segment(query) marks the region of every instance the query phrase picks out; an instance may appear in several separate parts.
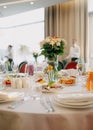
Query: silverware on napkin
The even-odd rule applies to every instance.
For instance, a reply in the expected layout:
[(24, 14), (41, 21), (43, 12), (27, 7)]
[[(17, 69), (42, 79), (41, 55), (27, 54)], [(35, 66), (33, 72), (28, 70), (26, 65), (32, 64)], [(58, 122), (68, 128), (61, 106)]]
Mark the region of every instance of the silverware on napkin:
[(49, 98), (47, 97), (42, 97), (40, 100), (41, 105), (45, 108), (46, 112), (54, 112), (55, 110)]
[(49, 108), (48, 107), (45, 102), (44, 98), (41, 98), (40, 101), (40, 103), (44, 108), (46, 112), (50, 112)]
[(26, 101), (29, 100), (29, 97), (25, 97), (20, 100), (14, 102), (9, 105), (8, 106), (9, 109), (14, 109), (23, 104), (25, 100)]
[(46, 97), (46, 103), (47, 103), (49, 107), (51, 112), (54, 112), (55, 110), (49, 97)]

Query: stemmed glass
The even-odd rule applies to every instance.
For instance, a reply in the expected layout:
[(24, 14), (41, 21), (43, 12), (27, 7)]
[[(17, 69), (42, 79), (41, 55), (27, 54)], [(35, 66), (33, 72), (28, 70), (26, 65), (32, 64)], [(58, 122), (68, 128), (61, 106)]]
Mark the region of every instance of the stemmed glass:
[(18, 65), (17, 64), (13, 64), (12, 66), (12, 70), (14, 73), (18, 72)]
[(37, 64), (38, 64), (37, 60), (38, 56), (39, 56), (37, 52), (33, 52), (33, 56), (35, 61), (34, 70), (35, 68), (35, 73), (37, 73)]
[(38, 86), (38, 84), (36, 82), (36, 75), (34, 74), (31, 78), (32, 87), (31, 91), (32, 89), (31, 94), (32, 101), (33, 100), (40, 100), (41, 92), (40, 86)]
[(0, 74), (4, 74), (6, 70), (5, 67), (5, 65), (4, 64), (0, 64)]
[(84, 68), (85, 70), (84, 66), (85, 68), (84, 62), (85, 61), (79, 60), (77, 64), (77, 68), (79, 75), (82, 75), (84, 72)]

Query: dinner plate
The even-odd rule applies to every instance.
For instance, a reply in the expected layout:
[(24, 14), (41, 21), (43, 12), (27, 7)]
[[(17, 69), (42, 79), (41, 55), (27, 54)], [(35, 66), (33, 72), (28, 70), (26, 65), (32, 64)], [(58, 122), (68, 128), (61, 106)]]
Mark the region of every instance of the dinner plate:
[(64, 94), (60, 94), (53, 96), (53, 102), (57, 105), (64, 107), (73, 108), (88, 108), (93, 106), (93, 94), (89, 93), (62, 93)]
[(63, 89), (61, 88), (50, 88), (49, 90), (45, 89), (40, 90), (44, 93), (61, 93), (59, 92)]
[(89, 108), (93, 107), (93, 104), (87, 105), (82, 105), (78, 106), (74, 105), (69, 105), (62, 103), (57, 102), (54, 100), (53, 99), (53, 103), (58, 106), (68, 108), (80, 109)]
[(80, 102), (93, 101), (93, 94), (91, 93), (62, 93), (57, 95), (56, 94), (56, 98), (60, 99), (58, 100), (63, 100), (67, 102)]
[(93, 101), (89, 100), (91, 101), (87, 101), (77, 102), (71, 102), (63, 100), (57, 99), (59, 98), (54, 97), (54, 101), (58, 102), (58, 103), (67, 105), (76, 106), (80, 106), (93, 105)]
[(43, 87), (47, 85), (46, 81), (45, 83), (38, 83), (36, 84), (38, 89), (42, 91), (42, 93), (60, 93), (63, 88), (60, 84), (60, 87), (52, 88), (48, 88), (50, 89), (46, 88)]

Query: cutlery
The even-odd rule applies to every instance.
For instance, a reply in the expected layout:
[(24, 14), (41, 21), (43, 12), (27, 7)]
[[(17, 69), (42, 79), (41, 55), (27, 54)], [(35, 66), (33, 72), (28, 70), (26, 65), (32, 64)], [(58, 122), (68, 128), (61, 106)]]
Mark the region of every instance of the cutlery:
[(40, 101), (41, 105), (45, 108), (46, 112), (50, 112), (50, 111), (46, 104), (45, 105), (45, 101), (42, 99), (40, 99)]
[(14, 109), (20, 105), (24, 103), (23, 102), (21, 99), (20, 101), (16, 101), (9, 105), (8, 108), (10, 109)]
[(55, 110), (52, 104), (50, 99), (48, 98), (50, 97), (46, 97), (46, 102), (49, 107), (51, 112), (54, 112)]
[(29, 100), (29, 97), (25, 97), (20, 100), (14, 102), (9, 105), (8, 106), (9, 109), (14, 109), (23, 104), (25, 100), (26, 101)]

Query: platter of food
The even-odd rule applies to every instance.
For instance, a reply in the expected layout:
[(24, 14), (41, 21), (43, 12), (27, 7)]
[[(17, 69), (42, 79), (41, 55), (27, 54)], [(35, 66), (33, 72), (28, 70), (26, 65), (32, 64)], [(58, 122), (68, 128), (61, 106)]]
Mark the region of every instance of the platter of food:
[(76, 78), (74, 77), (63, 77), (61, 78), (60, 78), (58, 82), (60, 83), (58, 84), (67, 85), (65, 86), (75, 85), (76, 83)]

